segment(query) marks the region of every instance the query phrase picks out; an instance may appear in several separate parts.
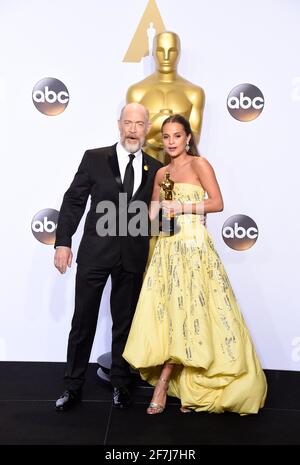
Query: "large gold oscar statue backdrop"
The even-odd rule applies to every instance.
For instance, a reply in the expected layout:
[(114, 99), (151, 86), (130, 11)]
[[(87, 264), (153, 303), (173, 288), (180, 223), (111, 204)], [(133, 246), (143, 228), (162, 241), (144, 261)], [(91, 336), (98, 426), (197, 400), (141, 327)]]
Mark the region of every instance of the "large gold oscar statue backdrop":
[(205, 100), (205, 95), (203, 89), (180, 76), (177, 72), (177, 66), (180, 55), (180, 40), (177, 34), (173, 32), (163, 32), (156, 35), (153, 42), (153, 54), (156, 66), (155, 72), (143, 80), (133, 85), (128, 89), (126, 99), (127, 103), (138, 102), (142, 104), (149, 110), (151, 122), (151, 129), (147, 137), (144, 149), (147, 153), (165, 163), (165, 159), (161, 135), (161, 126), (164, 120), (172, 114), (179, 113), (186, 117), (190, 123), (197, 143), (199, 142), (202, 123), (202, 118)]

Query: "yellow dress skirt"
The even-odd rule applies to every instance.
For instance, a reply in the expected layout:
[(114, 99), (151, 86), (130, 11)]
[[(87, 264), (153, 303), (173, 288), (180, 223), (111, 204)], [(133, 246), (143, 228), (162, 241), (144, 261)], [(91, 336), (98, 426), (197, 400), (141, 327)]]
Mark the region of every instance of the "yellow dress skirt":
[[(169, 385), (168, 395), (179, 398), (182, 405), (196, 411), (204, 411), (220, 413), (230, 411), (242, 414), (256, 413), (264, 405), (267, 389), (266, 379), (225, 270), (208, 231), (201, 223), (199, 215), (187, 215), (177, 216), (178, 232), (172, 236), (159, 235), (145, 277), (128, 339), (123, 355), (130, 365), (139, 371), (142, 378), (152, 385), (156, 385), (164, 362), (175, 363)], [(183, 183), (175, 183), (174, 198), (186, 202), (198, 202), (204, 199), (205, 193), (201, 186)]]

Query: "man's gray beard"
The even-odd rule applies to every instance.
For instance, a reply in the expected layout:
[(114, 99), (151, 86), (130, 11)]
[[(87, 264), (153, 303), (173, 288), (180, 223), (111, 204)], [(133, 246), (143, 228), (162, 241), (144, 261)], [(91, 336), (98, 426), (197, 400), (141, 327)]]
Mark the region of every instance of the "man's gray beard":
[(123, 146), (128, 152), (133, 153), (137, 152), (139, 150), (143, 147), (145, 140), (146, 139), (142, 138), (135, 143), (130, 143), (126, 141), (128, 140), (124, 140)]

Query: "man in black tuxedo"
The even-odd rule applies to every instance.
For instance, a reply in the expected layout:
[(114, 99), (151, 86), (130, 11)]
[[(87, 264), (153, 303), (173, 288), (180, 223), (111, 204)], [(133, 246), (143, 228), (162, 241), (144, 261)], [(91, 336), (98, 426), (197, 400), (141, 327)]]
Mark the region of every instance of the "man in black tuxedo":
[[(81, 393), (96, 329), (100, 301), (107, 279), (111, 275), (112, 286), (110, 302), (113, 326), (112, 331), (112, 352), (111, 381), (113, 388), (113, 406), (120, 408), (127, 407), (131, 401), (130, 385), (131, 381), (129, 366), (122, 356), (141, 287), (143, 274), (146, 265), (149, 247), (149, 234), (133, 236), (119, 232), (121, 210), (119, 201), (121, 193), (126, 198), (125, 209), (128, 214), (127, 225), (132, 217), (130, 207), (136, 199), (148, 206), (151, 198), (155, 174), (162, 164), (141, 150), (150, 127), (148, 111), (140, 104), (132, 103), (124, 106), (119, 120), (120, 142), (112, 146), (86, 151), (73, 181), (64, 196), (57, 225), (54, 262), (57, 269), (63, 274), (72, 262), (71, 239), (77, 228), (85, 209), (88, 198), (91, 195), (91, 206), (86, 218), (83, 236), (78, 250), (75, 299), (75, 308), (68, 343), (66, 372), (64, 377), (66, 390), (56, 402), (56, 410), (61, 411), (67, 410), (81, 399)], [(99, 235), (99, 222), (104, 214), (99, 205), (110, 200), (116, 212), (114, 223), (116, 234)]]

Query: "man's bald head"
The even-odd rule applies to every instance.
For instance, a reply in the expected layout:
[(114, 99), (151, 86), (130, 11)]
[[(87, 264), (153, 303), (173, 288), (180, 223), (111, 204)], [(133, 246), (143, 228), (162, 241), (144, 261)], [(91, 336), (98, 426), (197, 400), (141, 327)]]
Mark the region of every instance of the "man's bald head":
[(131, 111), (143, 113), (144, 115), (145, 124), (146, 123), (148, 123), (149, 119), (149, 113), (148, 109), (141, 104), (140, 103), (132, 102), (133, 103), (126, 104), (121, 110), (120, 116), (120, 120), (124, 119), (124, 111), (126, 116), (127, 112), (133, 112)]

